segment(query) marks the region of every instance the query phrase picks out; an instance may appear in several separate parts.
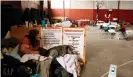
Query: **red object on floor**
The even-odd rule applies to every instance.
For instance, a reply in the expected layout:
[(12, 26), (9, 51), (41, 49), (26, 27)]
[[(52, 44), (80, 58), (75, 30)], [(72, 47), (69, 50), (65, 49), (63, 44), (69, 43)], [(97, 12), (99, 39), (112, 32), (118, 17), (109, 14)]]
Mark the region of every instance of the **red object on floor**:
[(126, 29), (128, 27), (125, 25), (123, 25), (122, 28)]

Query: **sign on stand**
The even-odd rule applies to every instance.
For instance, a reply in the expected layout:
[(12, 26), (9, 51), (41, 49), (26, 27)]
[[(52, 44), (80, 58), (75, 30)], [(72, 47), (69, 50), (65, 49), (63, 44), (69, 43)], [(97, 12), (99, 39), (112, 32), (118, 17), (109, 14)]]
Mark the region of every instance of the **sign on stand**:
[(55, 46), (62, 45), (70, 45), (74, 46), (75, 50), (76, 51), (80, 54), (81, 55), (79, 55), (83, 62), (85, 63), (85, 28), (64, 28), (58, 27), (60, 28), (45, 28), (41, 30), (41, 34), (43, 46), (43, 48), (48, 49), (49, 49)]
[(47, 49), (51, 48), (55, 46), (62, 45), (62, 28), (44, 28), (41, 30), (41, 34), (42, 40), (43, 48)]
[(75, 50), (76, 51), (80, 54), (80, 58), (85, 62), (85, 51), (84, 53), (85, 49), (85, 28), (63, 28), (63, 44), (66, 45), (70, 45), (74, 46)]

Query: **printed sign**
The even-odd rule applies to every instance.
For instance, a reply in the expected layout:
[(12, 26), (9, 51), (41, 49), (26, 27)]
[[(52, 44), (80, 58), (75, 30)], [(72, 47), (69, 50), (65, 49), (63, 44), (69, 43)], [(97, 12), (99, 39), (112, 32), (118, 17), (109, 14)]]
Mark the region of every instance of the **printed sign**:
[(85, 29), (83, 28), (63, 28), (59, 27), (61, 28), (46, 28), (45, 30), (45, 28), (41, 30), (41, 34), (42, 38), (43, 48), (47, 49), (51, 48), (55, 46), (62, 45), (70, 45), (74, 46), (76, 53), (77, 51), (80, 55), (79, 54), (80, 58), (84, 61), (82, 62), (85, 62), (85, 35), (84, 37), (85, 33)]
[(41, 30), (41, 34), (43, 46), (43, 48), (47, 49), (51, 48), (55, 46), (62, 45), (62, 28), (46, 28), (45, 30), (45, 28)]
[(70, 45), (74, 46), (76, 52), (77, 51), (79, 53), (81, 58), (84, 59), (84, 45), (85, 47), (84, 42), (84, 38), (85, 32), (84, 28), (63, 28), (63, 44), (66, 45)]

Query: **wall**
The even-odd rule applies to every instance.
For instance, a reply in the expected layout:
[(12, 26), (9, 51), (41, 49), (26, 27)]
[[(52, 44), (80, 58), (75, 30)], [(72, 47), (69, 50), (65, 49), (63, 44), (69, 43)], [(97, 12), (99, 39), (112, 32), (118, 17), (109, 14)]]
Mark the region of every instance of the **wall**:
[(124, 20), (129, 22), (133, 22), (133, 1), (121, 1), (120, 5), (119, 18), (120, 20)]
[[(65, 0), (65, 16), (68, 17), (73, 20), (84, 19), (89, 19), (87, 18), (92, 19), (93, 19), (93, 8), (92, 10), (93, 6), (93, 1), (89, 1), (85, 2), (87, 1), (83, 1), (69, 0)], [(52, 10), (51, 8), (52, 14), (53, 17), (60, 16), (64, 16), (63, 4), (63, 0), (51, 0), (51, 6)], [(58, 4), (60, 5), (55, 5)]]
[[(113, 11), (109, 13), (111, 14), (110, 20), (113, 20), (113, 18), (118, 18), (118, 9), (117, 11), (118, 7), (118, 1), (103, 1), (100, 6), (102, 7), (99, 9), (99, 20), (106, 21), (105, 14), (107, 14), (109, 12), (109, 8), (110, 9)], [(97, 2), (94, 2), (94, 14), (92, 15), (94, 15), (93, 19), (96, 20), (96, 16), (95, 18), (96, 14), (96, 6)]]
[[(106, 20), (104, 16), (109, 10), (111, 8), (112, 9), (111, 16), (111, 20), (114, 18), (119, 18), (119, 20), (124, 20), (128, 22), (133, 22), (133, 1), (120, 1), (120, 5), (118, 10), (118, 1), (104, 1), (104, 5), (100, 8), (99, 13), (100, 17), (99, 15), (99, 19), (105, 21)], [(93, 8), (95, 8), (94, 13), (94, 17), (96, 14), (96, 7)], [(94, 18), (95, 20), (95, 17)]]
[[(34, 0), (26, 1), (20, 0), (22, 1), (1, 1), (1, 4), (6, 4), (11, 5), (15, 8), (20, 8), (18, 9), (24, 10), (26, 8), (34, 8), (39, 9), (40, 5), (40, 1), (38, 0)], [(48, 6), (48, 2), (47, 1), (49, 0), (44, 0), (44, 5), (43, 6), (44, 10), (47, 10)]]
[[(96, 1), (90, 0), (91, 1), (85, 0), (65, 0), (65, 16), (68, 17), (73, 20), (84, 19), (94, 19), (95, 21), (96, 17), (95, 17), (96, 15), (96, 3), (97, 5)], [(99, 12), (99, 19), (103, 21), (105, 21), (106, 20), (104, 15), (110, 10), (108, 9), (112, 9), (111, 16), (111, 21), (114, 18), (119, 18), (121, 20), (125, 20), (129, 22), (133, 22), (133, 9), (132, 4), (133, 6), (133, 1), (120, 1), (120, 5), (119, 8), (121, 9), (118, 9), (118, 1), (106, 1), (104, 0), (103, 3), (104, 3), (100, 9)], [(63, 18), (64, 14), (63, 5), (63, 0), (51, 0), (51, 7), (52, 15), (53, 17), (62, 16)]]
[(25, 10), (25, 8), (34, 8), (39, 9), (40, 5), (40, 1), (36, 0), (35, 1), (33, 0), (31, 1), (21, 1), (21, 4), (22, 10)]

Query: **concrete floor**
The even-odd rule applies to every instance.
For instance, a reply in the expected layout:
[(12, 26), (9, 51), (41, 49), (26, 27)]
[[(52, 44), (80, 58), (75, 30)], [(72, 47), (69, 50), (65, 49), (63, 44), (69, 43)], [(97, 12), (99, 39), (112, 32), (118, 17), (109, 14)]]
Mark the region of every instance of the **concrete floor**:
[[(118, 66), (129, 61), (133, 60), (133, 40), (132, 41), (128, 41), (115, 39), (106, 38), (105, 36), (101, 35), (100, 30), (99, 30), (95, 27), (90, 27), (90, 26), (86, 28), (86, 35), (87, 33), (86, 42), (87, 42), (86, 45), (87, 46), (86, 49), (86, 64), (82, 71), (81, 76), (82, 77), (100, 77), (107, 72), (108, 72), (110, 65), (110, 64), (114, 64)], [(117, 71), (117, 77), (133, 77), (133, 61), (132, 62), (118, 68)], [(108, 75), (108, 74), (104, 76), (105, 77), (109, 76)]]

